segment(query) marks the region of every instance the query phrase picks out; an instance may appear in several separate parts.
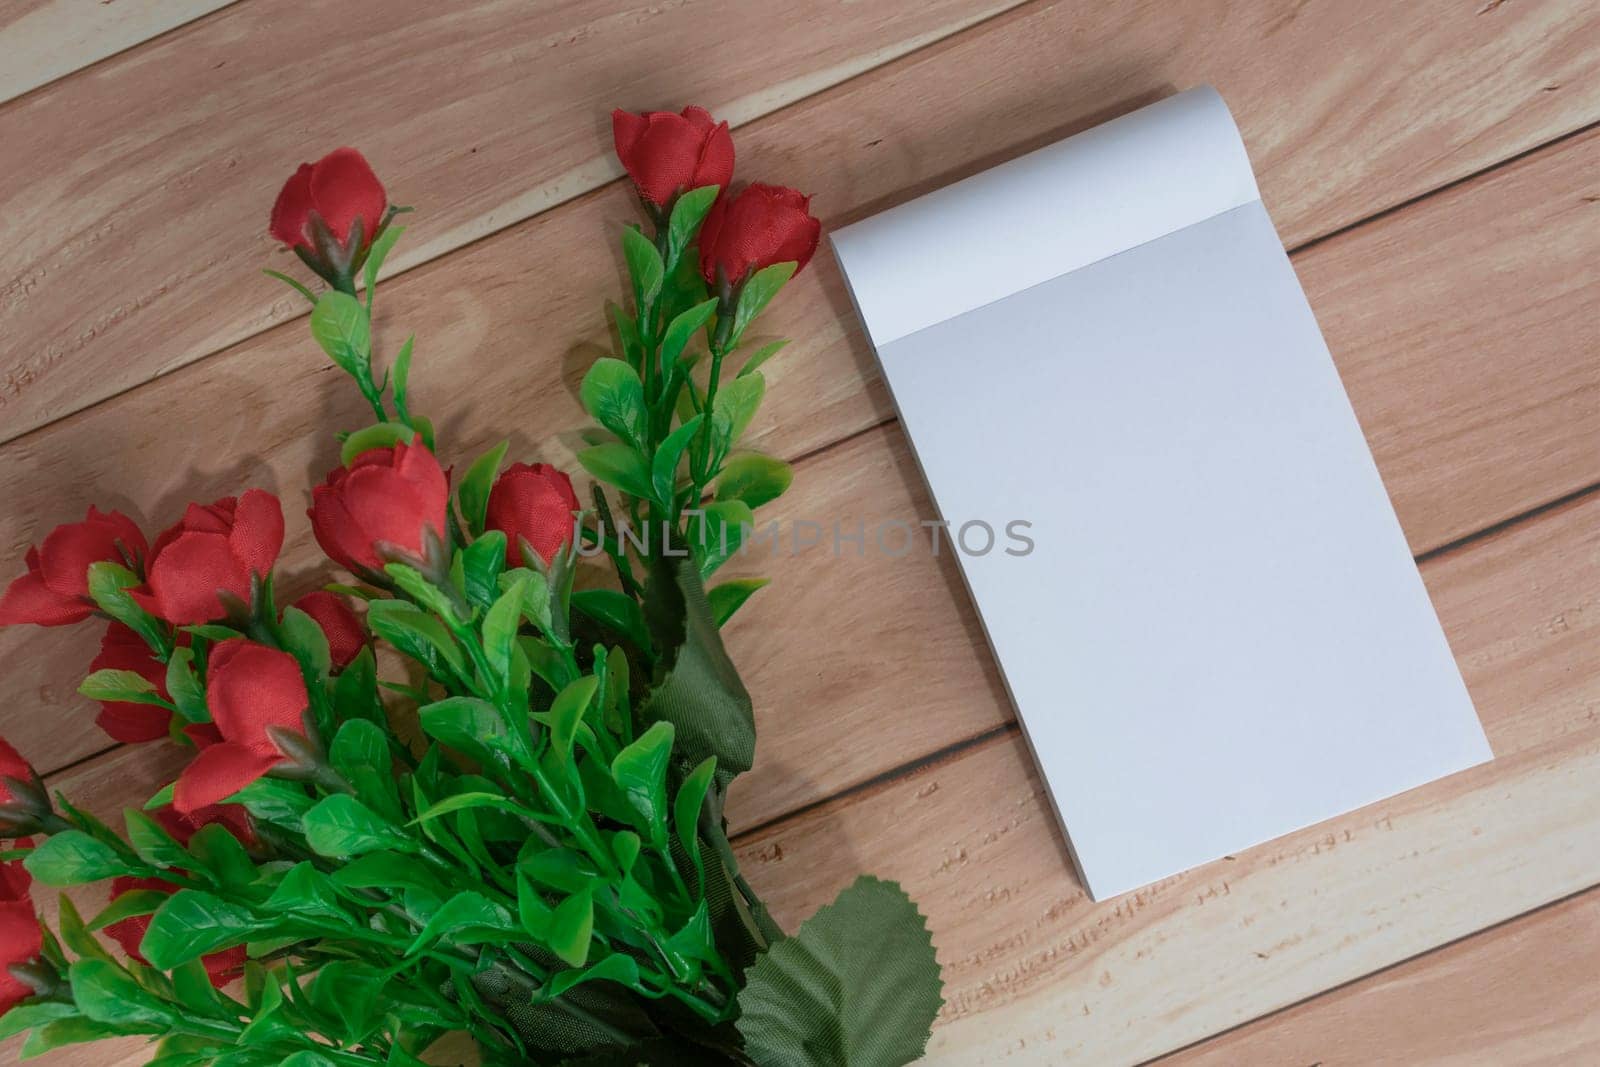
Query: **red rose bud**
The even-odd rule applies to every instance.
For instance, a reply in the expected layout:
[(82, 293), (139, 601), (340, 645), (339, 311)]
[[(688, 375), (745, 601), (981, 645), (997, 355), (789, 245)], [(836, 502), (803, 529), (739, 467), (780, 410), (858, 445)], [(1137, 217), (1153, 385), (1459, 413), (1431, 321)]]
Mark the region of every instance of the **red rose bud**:
[(255, 828), (247, 809), (241, 804), (220, 804), (203, 807), (188, 816), (169, 803), (148, 813), (155, 821), (183, 846), (187, 847), (194, 835), (202, 828), (215, 824), (224, 826), (232, 836), (247, 848), (254, 848), (258, 842)]
[(302, 164), (284, 185), (273, 207), (269, 229), (272, 236), (296, 251), (302, 260), (329, 283), (347, 291), (353, 291), (353, 276), (382, 226), (388, 206), (385, 190), (363, 156), (353, 148), (338, 148), (314, 164)]
[(734, 169), (734, 149), (727, 122), (717, 123), (706, 109), (690, 106), (680, 114), (669, 112), (630, 113), (619, 109), (612, 112), (614, 140), (617, 156), (634, 182), (642, 198), (663, 209), (681, 191), (713, 185), (727, 187)]
[[(247, 946), (240, 945), (201, 957), (202, 962), (213, 985), (221, 988), (242, 974), (247, 960)], [(129, 958), (141, 963), (149, 963), (140, 951), (143, 939), (154, 915), (147, 914), (121, 920), (105, 927), (104, 932), (121, 946)], [(113, 902), (128, 892), (148, 890), (170, 895), (177, 891), (178, 886), (161, 878), (136, 878), (123, 876), (113, 879), (111, 887), (111, 898)]]
[(117, 511), (103, 513), (92, 507), (83, 522), (61, 525), (51, 532), (39, 547), (30, 549), (26, 557), (27, 572), (13, 581), (0, 598), (0, 626), (27, 623), (50, 626), (74, 623), (89, 617), (94, 606), (88, 597), (88, 568), (95, 562), (112, 561), (139, 571), (147, 551), (146, 539), (131, 519)]
[(43, 947), (43, 935), (28, 894), (31, 879), (20, 860), (0, 864), (0, 1016), (21, 1001), (35, 995), (35, 989), (12, 973), (11, 967), (28, 964), (39, 957)]
[(505, 470), (492, 487), (488, 501), (485, 526), (505, 533), (507, 537), (507, 567), (532, 563), (522, 558), (521, 544), (525, 540), (547, 565), (571, 539), (574, 525), (573, 516), (580, 506), (571, 482), (566, 474), (549, 465), (516, 463)]
[(175, 625), (199, 624), (227, 617), (229, 609), (218, 594), (226, 594), (248, 606), (254, 577), (267, 577), (281, 549), (285, 524), (277, 497), (262, 490), (249, 490), (238, 498), (227, 497), (207, 506), (191, 504), (180, 522), (159, 535), (150, 553), (146, 591), (133, 591), (132, 596), (149, 612)]
[[(135, 632), (121, 623), (111, 622), (103, 638), (99, 653), (90, 664), (90, 672), (108, 669), (131, 671), (146, 679), (163, 699), (171, 701), (166, 686), (166, 667)], [(105, 701), (96, 722), (113, 740), (126, 743), (160, 740), (169, 737), (172, 712), (158, 706), (138, 703)]]
[(361, 619), (351, 607), (347, 598), (327, 591), (314, 591), (295, 601), (293, 606), (304, 612), (314, 620), (322, 630), (329, 643), (332, 664), (335, 670), (343, 669), (355, 658), (367, 644), (367, 633)]
[(42, 783), (35, 770), (17, 750), (0, 737), (0, 837), (22, 837), (38, 832), (46, 822), (52, 822), (56, 819)]
[(329, 557), (352, 571), (381, 573), (385, 560), (401, 555), (420, 561), (427, 557), (429, 536), (439, 543), (446, 541), (446, 519), (449, 496), (448, 482), (434, 455), (417, 438), (411, 445), (401, 444), (362, 452), (350, 465), (330, 472), (324, 485), (313, 487), (313, 505), (309, 512), (315, 538)]
[(719, 285), (719, 275), (734, 287), (740, 284), (749, 272), (779, 263), (795, 261), (797, 274), (807, 264), (817, 248), (822, 224), (808, 212), (810, 198), (793, 189), (755, 183), (733, 196), (722, 195), (708, 213), (699, 235), (702, 274), (710, 285)]
[(174, 788), (173, 805), (180, 814), (190, 816), (229, 797), (289, 758), (272, 735), (274, 729), (304, 735), (303, 716), (310, 702), (299, 664), (291, 654), (241, 638), (223, 641), (212, 649), (207, 664), (206, 702), (222, 742), (205, 746), (181, 774)]

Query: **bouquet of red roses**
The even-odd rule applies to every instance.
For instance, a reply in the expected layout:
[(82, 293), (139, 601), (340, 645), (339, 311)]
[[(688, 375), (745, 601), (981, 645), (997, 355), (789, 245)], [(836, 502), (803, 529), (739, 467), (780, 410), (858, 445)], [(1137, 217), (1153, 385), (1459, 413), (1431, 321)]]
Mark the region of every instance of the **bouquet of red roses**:
[[(285, 530), (279, 499), (258, 489), (199, 505), (151, 541), (127, 515), (96, 511), (47, 535), (0, 600), (0, 624), (66, 625), (96, 619), (107, 631), (80, 693), (103, 704), (99, 723), (114, 740), (189, 745), (194, 756), (175, 781), (124, 817), (124, 834), (46, 790), (24, 757), (0, 743), (0, 951), (0, 1037), (30, 1031), (22, 1054), (119, 1035), (152, 1035), (158, 1065), (415, 1065), (449, 1033), (466, 1034), (483, 1064), (738, 1064), (890, 1067), (919, 1057), (941, 1000), (939, 973), (924, 920), (896, 885), (864, 877), (788, 936), (741, 876), (722, 815), (729, 782), (754, 762), (752, 703), (718, 633), (762, 581), (709, 581), (750, 535), (755, 511), (788, 488), (789, 466), (738, 447), (766, 388), (760, 368), (781, 346), (746, 341), (752, 322), (815, 250), (820, 228), (799, 192), (761, 184), (730, 190), (734, 153), (728, 127), (696, 110), (613, 117), (617, 148), (649, 223), (622, 233), (632, 308), (612, 307), (617, 352), (588, 369), (579, 396), (596, 423), (578, 460), (595, 481), (585, 502), (559, 469), (506, 461), (503, 443), (451, 476), (428, 418), (412, 408), (412, 340), (380, 362), (372, 332), (377, 274), (402, 232), (383, 188), (359, 152), (342, 148), (291, 176), (272, 211), (271, 230), (327, 285), (321, 291), (272, 271), (309, 302), (312, 337), (369, 401), (374, 422), (341, 434), (342, 464), (310, 492), (315, 539), (349, 578), (279, 606), (273, 574)], [(55, 931), (39, 922), (29, 887), (80, 887), (61, 897)]]

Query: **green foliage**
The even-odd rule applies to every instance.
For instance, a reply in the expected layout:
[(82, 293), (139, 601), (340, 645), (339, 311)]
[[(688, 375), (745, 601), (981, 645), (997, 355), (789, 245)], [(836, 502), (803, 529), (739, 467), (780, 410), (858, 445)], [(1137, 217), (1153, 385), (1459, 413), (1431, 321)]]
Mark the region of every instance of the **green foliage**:
[(313, 337), (332, 361), (343, 370), (355, 377), (365, 377), (370, 361), (371, 334), (368, 312), (355, 297), (337, 290), (329, 290), (320, 296), (311, 316), (310, 325)]
[(898, 1067), (921, 1057), (942, 1001), (939, 969), (925, 921), (905, 893), (895, 884), (864, 876), (802, 924), (799, 934), (772, 947), (747, 974), (738, 1027), (749, 1053), (764, 1067)]

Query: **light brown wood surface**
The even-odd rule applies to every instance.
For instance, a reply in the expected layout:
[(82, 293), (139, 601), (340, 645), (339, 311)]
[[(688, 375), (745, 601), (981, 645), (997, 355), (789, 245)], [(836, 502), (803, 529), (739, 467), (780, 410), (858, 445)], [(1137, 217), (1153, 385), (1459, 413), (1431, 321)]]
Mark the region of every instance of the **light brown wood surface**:
[[(1553, 1062), (1595, 1040), (1573, 1012), (1595, 985), (1579, 960), (1542, 976), (1526, 962), (1518, 1017), (1474, 1044), (1446, 1019), (1472, 1019), (1465, 978), (1475, 960), (1509, 958), (1502, 927), (1435, 953), (1431, 949), (1600, 882), (1600, 498), (1583, 494), (1600, 480), (1600, 130), (1600, 11), (1564, 0), (1507, 4), (1043, 3), (732, 4), (641, 9), (590, 0), (547, 6), (344, 5), (341, 37), (308, 49), (309, 6), (245, 0), (1, 105), (0, 324), (7, 338), (0, 402), (0, 547), (6, 560), (91, 502), (126, 508), (156, 530), (185, 502), (262, 484), (285, 495), (289, 586), (316, 579), (300, 498), (336, 459), (330, 428), (361, 425), (360, 405), (307, 339), (298, 309), (253, 268), (284, 264), (260, 230), (275, 187), (296, 161), (348, 140), (372, 154), (396, 199), (419, 207), (380, 302), (382, 344), (419, 334), (414, 386), (459, 463), (508, 432), (517, 453), (568, 465), (581, 413), (571, 392), (605, 335), (599, 304), (619, 287), (613, 237), (633, 208), (606, 153), (606, 107), (708, 104), (736, 123), (741, 173), (802, 186), (829, 224), (850, 220), (1196, 82), (1216, 83), (1236, 113), (1268, 202), (1323, 327), (1414, 550), (1429, 557), (1423, 571), (1495, 747), (1495, 763), (1129, 896), (1093, 906), (1075, 882), (952, 559), (802, 555), (739, 564), (777, 579), (731, 627), (731, 648), (757, 696), (761, 754), (731, 802), (752, 878), (790, 926), (865, 868), (903, 879), (929, 915), (949, 982), (932, 1063), (1122, 1063), (1160, 1055), (1310, 997), (1314, 1000), (1184, 1053), (1203, 1062), (1277, 1063), (1305, 1048), (1334, 1064), (1340, 1030), (1364, 1025), (1359, 1062), (1460, 1062), (1479, 1046), (1515, 1062)], [(844, 524), (933, 515), (829, 256), (823, 252), (763, 327), (796, 339), (771, 367), (759, 445), (800, 462), (780, 516)], [(18, 699), (0, 712), (0, 732), (52, 770), (104, 813), (141, 800), (174, 767), (171, 751), (108, 748), (74, 689), (95, 640), (87, 631), (0, 630), (0, 661)], [(1412, 987), (1455, 1004), (1432, 1038), (1397, 1004)], [(679, 55), (711, 27), (736, 42), (716, 64)], [(1526, 918), (1542, 945), (1561, 937), (1558, 907)], [(106, 1064), (108, 1051), (60, 1052), (48, 1063)]]

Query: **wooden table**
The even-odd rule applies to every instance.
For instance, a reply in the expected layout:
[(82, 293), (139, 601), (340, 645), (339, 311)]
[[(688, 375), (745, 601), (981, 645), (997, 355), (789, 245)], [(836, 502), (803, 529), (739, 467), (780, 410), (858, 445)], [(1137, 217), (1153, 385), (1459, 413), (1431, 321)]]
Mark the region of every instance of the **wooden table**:
[[(835, 558), (817, 549), (764, 566), (776, 580), (732, 626), (732, 649), (757, 695), (762, 750), (732, 803), (750, 876), (790, 925), (865, 869), (903, 880), (930, 917), (948, 985), (930, 1063), (1128, 1063), (1167, 1054), (1186, 1064), (1600, 1062), (1600, 553), (1600, 7), (1574, 0), (1342, 0), (1338, 3), (985, 0), (709, 0), (686, 4), (379, 2), (20, 0), (0, 15), (1, 232), (0, 557), (18, 569), (25, 545), (95, 501), (163, 526), (184, 503), (264, 484), (291, 500), (285, 567), (303, 587), (317, 557), (295, 499), (336, 460), (328, 427), (361, 425), (359, 401), (313, 350), (297, 303), (256, 269), (293, 263), (263, 232), (273, 194), (294, 164), (344, 142), (363, 148), (399, 202), (418, 206), (379, 305), (383, 340), (419, 335), (413, 387), (458, 462), (510, 431), (516, 455), (572, 465), (576, 378), (605, 334), (599, 303), (620, 284), (612, 239), (633, 208), (609, 153), (607, 110), (703, 104), (735, 122), (740, 172), (803, 187), (828, 224), (844, 223), (1192, 84), (1213, 82), (1233, 107), (1272, 210), (1337, 360), (1496, 751), (1494, 763), (1123, 897), (1091, 905), (1077, 884), (950, 558)], [(796, 342), (773, 363), (757, 444), (797, 463), (782, 514), (865, 519), (933, 514), (826, 251), (766, 324)], [(93, 632), (9, 629), (0, 638), (9, 694), (0, 729), (63, 788), (107, 814), (143, 797), (177, 766), (170, 750), (109, 748), (74, 689), (95, 643)], [(106, 1064), (99, 1047), (64, 1051), (41, 1063)]]

